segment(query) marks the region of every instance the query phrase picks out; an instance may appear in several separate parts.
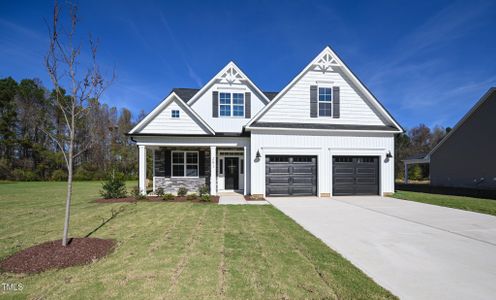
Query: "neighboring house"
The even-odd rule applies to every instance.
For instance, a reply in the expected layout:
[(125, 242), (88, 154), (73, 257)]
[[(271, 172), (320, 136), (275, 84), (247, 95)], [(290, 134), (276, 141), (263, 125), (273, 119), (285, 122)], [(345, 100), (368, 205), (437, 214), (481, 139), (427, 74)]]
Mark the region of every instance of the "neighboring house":
[(432, 151), (424, 157), (413, 160), (405, 160), (405, 165), (413, 163), (430, 163), (430, 181), (432, 186), (464, 187), (482, 189), (496, 189), (496, 88), (492, 87), (456, 125), (439, 144), (434, 147)]
[(394, 192), (394, 134), (402, 132), (402, 128), (330, 48), (326, 48), (314, 59), (279, 93), (261, 91), (233, 62), (229, 63), (204, 86), (200, 89), (175, 88), (157, 107), (128, 133), (139, 146), (139, 188), (144, 193), (146, 178), (146, 149), (153, 151), (153, 190), (162, 187), (167, 192), (176, 192), (180, 186), (185, 186), (191, 191), (196, 191), (203, 183), (209, 186), (211, 195), (224, 191), (236, 191), (246, 194), (269, 196), (306, 195), (324, 196), (339, 195), (380, 195)]

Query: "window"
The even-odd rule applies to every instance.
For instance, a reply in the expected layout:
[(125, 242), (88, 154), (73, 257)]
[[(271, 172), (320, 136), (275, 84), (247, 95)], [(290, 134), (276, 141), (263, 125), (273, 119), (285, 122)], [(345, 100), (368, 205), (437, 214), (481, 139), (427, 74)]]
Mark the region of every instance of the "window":
[(242, 159), (240, 159), (240, 174), (244, 174), (244, 160)]
[(221, 116), (228, 117), (232, 116), (239, 117), (244, 117), (244, 93), (219, 93), (219, 115)]
[(224, 166), (223, 163), (224, 162), (223, 159), (220, 159), (219, 162), (219, 175), (223, 175)]
[(198, 177), (199, 173), (199, 165), (198, 152), (194, 151), (172, 151), (172, 177)]
[(332, 114), (331, 110), (332, 92), (332, 88), (323, 87), (319, 87), (318, 92), (319, 115), (319, 116), (323, 116), (330, 117)]
[(178, 110), (172, 110), (171, 113), (171, 117), (174, 118), (179, 118), (180, 116), (180, 111)]

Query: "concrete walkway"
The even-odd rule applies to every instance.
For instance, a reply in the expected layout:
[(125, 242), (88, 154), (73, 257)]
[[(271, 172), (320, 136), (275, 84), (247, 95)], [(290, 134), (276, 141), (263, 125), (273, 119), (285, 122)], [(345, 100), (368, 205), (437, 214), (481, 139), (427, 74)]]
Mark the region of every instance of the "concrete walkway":
[(345, 257), (371, 277), (378, 283), (402, 299), (494, 299), (496, 295), (496, 217), (492, 216), (396, 199), (373, 196), (367, 197), (303, 198), (272, 198), (268, 199), (272, 204)]

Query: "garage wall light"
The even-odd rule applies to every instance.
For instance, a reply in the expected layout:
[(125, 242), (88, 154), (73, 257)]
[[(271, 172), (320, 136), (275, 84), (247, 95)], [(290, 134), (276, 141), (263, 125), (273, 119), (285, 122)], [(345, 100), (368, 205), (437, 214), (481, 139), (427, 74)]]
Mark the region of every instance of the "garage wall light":
[(261, 154), (260, 154), (259, 150), (257, 150), (256, 157), (256, 159), (260, 159), (261, 158)]
[(394, 156), (390, 153), (392, 152), (390, 151), (386, 154), (386, 158), (391, 158)]

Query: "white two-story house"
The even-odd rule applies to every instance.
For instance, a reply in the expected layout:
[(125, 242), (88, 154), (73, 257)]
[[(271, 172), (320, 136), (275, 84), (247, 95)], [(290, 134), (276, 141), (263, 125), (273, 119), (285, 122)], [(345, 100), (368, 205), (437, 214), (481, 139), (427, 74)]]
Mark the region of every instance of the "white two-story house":
[(139, 147), (139, 187), (142, 192), (146, 192), (146, 151), (153, 152), (153, 189), (163, 188), (167, 192), (176, 192), (179, 187), (184, 186), (194, 193), (200, 186), (207, 185), (213, 195), (226, 191), (237, 191), (244, 194), (267, 196), (317, 196), (324, 197), (336, 195), (381, 195), (394, 192), (394, 135), (402, 132), (402, 128), (372, 94), (330, 48), (326, 48), (314, 59), (280, 92), (267, 92), (260, 90), (236, 64), (230, 62), (201, 89), (178, 88), (173, 90), (157, 107), (128, 133)]

